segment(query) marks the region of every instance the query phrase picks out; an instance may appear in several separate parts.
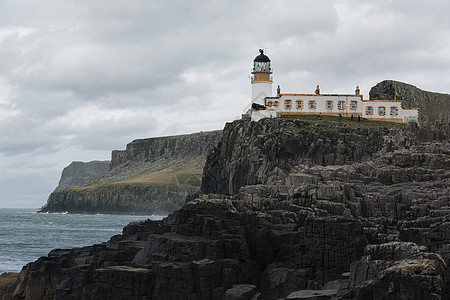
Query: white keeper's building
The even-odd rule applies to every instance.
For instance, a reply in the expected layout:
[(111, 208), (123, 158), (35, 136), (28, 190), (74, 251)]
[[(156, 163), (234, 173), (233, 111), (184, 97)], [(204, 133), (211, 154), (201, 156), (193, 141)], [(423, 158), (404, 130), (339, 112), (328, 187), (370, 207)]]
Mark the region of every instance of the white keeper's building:
[(419, 118), (419, 109), (415, 108), (403, 108), (401, 99), (400, 101), (396, 95), (394, 100), (364, 100), (358, 86), (353, 94), (321, 94), (318, 85), (314, 94), (282, 94), (278, 85), (276, 96), (272, 96), (272, 75), (270, 60), (260, 48), (260, 54), (254, 59), (251, 82), (252, 86), (252, 106), (248, 112), (254, 122), (264, 118), (273, 118), (284, 115), (316, 114), (349, 117), (358, 117), (374, 120), (381, 120), (401, 123), (418, 122)]

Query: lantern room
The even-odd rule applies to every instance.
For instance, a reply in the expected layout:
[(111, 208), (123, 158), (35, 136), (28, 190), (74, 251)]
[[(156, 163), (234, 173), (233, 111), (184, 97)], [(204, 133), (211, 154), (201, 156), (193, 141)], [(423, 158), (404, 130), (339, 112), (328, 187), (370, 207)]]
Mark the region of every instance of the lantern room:
[(264, 54), (264, 50), (263, 49), (259, 49), (260, 53), (254, 60), (253, 68), (253, 72), (271, 72), (270, 61), (270, 59)]

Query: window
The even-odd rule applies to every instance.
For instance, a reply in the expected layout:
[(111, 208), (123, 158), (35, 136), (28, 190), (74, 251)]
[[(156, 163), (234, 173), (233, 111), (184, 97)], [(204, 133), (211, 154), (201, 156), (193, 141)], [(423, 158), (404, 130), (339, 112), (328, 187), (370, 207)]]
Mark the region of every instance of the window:
[(386, 112), (385, 111), (385, 107), (384, 106), (380, 106), (379, 109), (379, 114), (380, 116), (384, 116)]
[(280, 106), (279, 105), (279, 101), (274, 101), (273, 105), (276, 107)]
[(338, 101), (338, 109), (340, 110), (344, 110), (345, 108), (345, 101)]
[(391, 110), (390, 114), (393, 115), (398, 115), (398, 111), (396, 106), (392, 107), (391, 106)]
[(366, 109), (366, 114), (369, 115), (373, 115), (373, 107), (372, 106), (368, 106)]
[(310, 110), (311, 109), (316, 109), (316, 101), (312, 100), (310, 100), (308, 104)]
[(273, 102), (271, 101), (267, 101), (267, 107), (272, 107), (273, 106)]
[(303, 109), (303, 101), (301, 100), (297, 100), (296, 103), (296, 108), (299, 109)]
[(357, 101), (351, 101), (351, 110), (356, 110), (357, 108)]
[(326, 104), (326, 108), (329, 109), (333, 109), (333, 101), (327, 101)]
[(291, 100), (287, 99), (289, 100), (285, 100), (285, 108), (287, 109), (291, 109), (292, 105), (291, 104)]

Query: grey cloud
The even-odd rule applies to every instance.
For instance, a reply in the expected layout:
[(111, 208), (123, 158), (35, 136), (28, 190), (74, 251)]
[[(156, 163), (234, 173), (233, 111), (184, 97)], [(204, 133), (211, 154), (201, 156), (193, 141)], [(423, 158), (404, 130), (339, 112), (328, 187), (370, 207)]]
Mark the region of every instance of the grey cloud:
[[(450, 30), (450, 20), (445, 15), (450, 8), (450, 3), (443, 1), (359, 1), (353, 0), (327, 1), (203, 1), (157, 1), (137, 0), (132, 2), (99, 0), (89, 1), (23, 1), (0, 1), (0, 98), (0, 145), (0, 166), (16, 172), (0, 180), (0, 201), (6, 201), (21, 189), (13, 188), (22, 179), (39, 181), (26, 195), (41, 195), (54, 188), (61, 169), (72, 160), (108, 159), (110, 150), (124, 148), (132, 139), (221, 128), (225, 122), (238, 118), (248, 104), (250, 93), (249, 77), (252, 61), (260, 47), (266, 48), (274, 69), (274, 86), (280, 84), (285, 91), (300, 92), (313, 92), (316, 84), (331, 92), (352, 92), (357, 84), (367, 94), (371, 86), (384, 79), (394, 79), (408, 81), (422, 88), (448, 93), (450, 56), (446, 50), (450, 45), (446, 38)], [(41, 165), (18, 163), (22, 160), (37, 162), (49, 166), (47, 170)], [(17, 161), (14, 166), (3, 161)], [(45, 174), (46, 180), (35, 174)]]

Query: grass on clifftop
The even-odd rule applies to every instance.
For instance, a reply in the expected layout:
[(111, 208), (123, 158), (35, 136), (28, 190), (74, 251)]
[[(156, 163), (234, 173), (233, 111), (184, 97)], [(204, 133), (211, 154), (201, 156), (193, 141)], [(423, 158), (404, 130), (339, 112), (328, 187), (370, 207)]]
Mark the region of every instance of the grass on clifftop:
[(361, 118), (360, 122), (357, 121), (357, 117), (352, 121), (350, 117), (343, 117), (340, 121), (338, 116), (332, 116), (322, 115), (322, 119), (319, 119), (317, 114), (315, 115), (282, 115), (281, 118), (305, 121), (313, 125), (318, 124), (330, 125), (339, 124), (346, 124), (353, 127), (357, 127), (374, 128), (381, 127), (389, 129), (398, 129), (403, 128), (406, 124), (385, 121), (381, 121), (365, 119)]
[(83, 186), (76, 186), (68, 187), (68, 189), (80, 190), (84, 190), (93, 189), (100, 187), (116, 185), (157, 185), (180, 186), (200, 186), (202, 174), (202, 170), (192, 170), (191, 172), (187, 170), (172, 173), (168, 173), (150, 174), (142, 176), (135, 176), (121, 180), (117, 181), (107, 181), (97, 182)]
[(138, 183), (143, 184), (161, 184), (178, 186), (179, 185), (190, 185), (199, 186), (202, 174), (202, 169), (190, 168), (184, 168), (184, 169), (173, 171), (165, 170), (158, 172), (152, 172), (148, 173), (142, 172), (138, 175), (132, 176), (128, 178), (114, 182), (116, 184), (134, 184)]
[(83, 186), (75, 186), (69, 187), (69, 189), (80, 190), (87, 190), (101, 187), (117, 185), (157, 185), (180, 186), (200, 186), (203, 169), (203, 161), (198, 158), (189, 159), (165, 161), (147, 168), (127, 177), (114, 180), (106, 180), (94, 182)]

